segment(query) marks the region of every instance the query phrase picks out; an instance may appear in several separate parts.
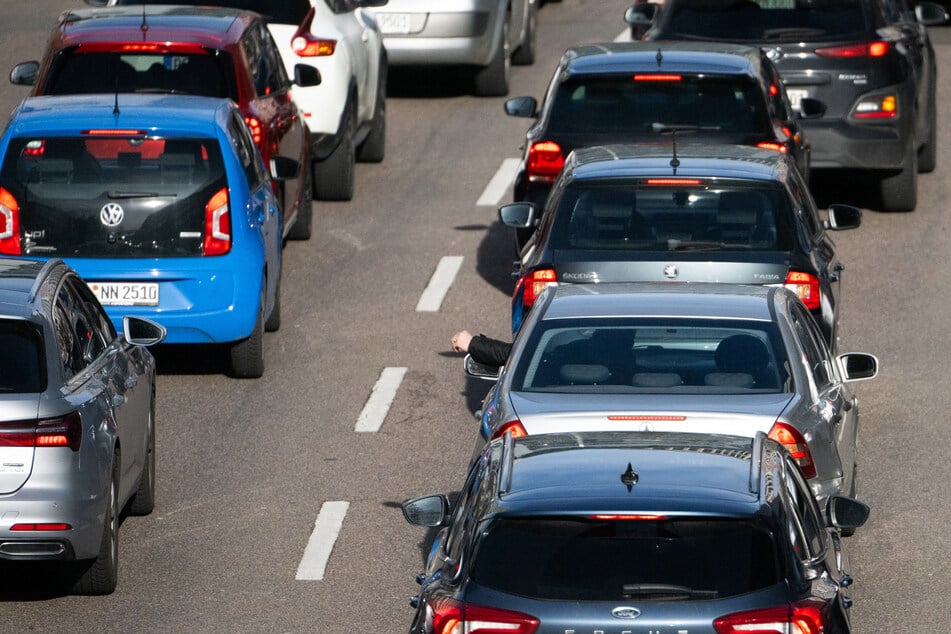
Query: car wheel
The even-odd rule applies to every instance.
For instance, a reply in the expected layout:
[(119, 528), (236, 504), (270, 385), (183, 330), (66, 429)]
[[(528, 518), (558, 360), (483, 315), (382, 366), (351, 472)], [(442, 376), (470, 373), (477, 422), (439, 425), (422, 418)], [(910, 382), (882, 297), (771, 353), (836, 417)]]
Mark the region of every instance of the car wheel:
[(139, 516), (149, 515), (154, 509), (155, 503), (155, 466), (156, 462), (155, 453), (154, 397), (150, 408), (148, 424), (148, 436), (146, 446), (146, 457), (139, 480), (139, 486), (130, 503), (128, 509), (130, 515)]
[(118, 554), (119, 510), (118, 490), (119, 454), (115, 453), (113, 457), (113, 465), (104, 514), (103, 531), (99, 553), (83, 572), (75, 583), (73, 590), (74, 594), (93, 595), (102, 595), (111, 594), (117, 586)]
[(308, 240), (311, 236), (313, 211), (312, 206), (313, 202), (312, 185), (312, 175), (305, 170), (301, 170), (302, 174), (300, 188), (300, 200), (297, 212), (297, 218), (290, 230), (287, 237), (294, 240)]
[(883, 177), (880, 182), (880, 190), (882, 209), (886, 211), (906, 212), (915, 210), (917, 200), (917, 175), (918, 171), (917, 162), (918, 153), (914, 143), (910, 143), (906, 151), (906, 155), (902, 169), (898, 172)]
[(535, 62), (536, 54), (536, 36), (537, 14), (537, 4), (530, 5), (526, 23), (524, 38), (519, 47), (512, 56), (512, 63), (516, 65), (530, 65)]
[(264, 328), (266, 332), (274, 332), (280, 329), (281, 321), (281, 280), (279, 276), (277, 282), (277, 286), (275, 292), (275, 301), (271, 311), (266, 320)]
[(232, 344), (229, 351), (231, 376), (235, 378), (258, 378), (263, 375), (264, 367), (263, 342), (264, 330), (264, 320), (263, 316), (264, 296), (262, 291), (260, 306), (253, 330), (249, 337)]
[(509, 44), (510, 17), (506, 14), (501, 34), (501, 40), (498, 44), (490, 64), (476, 72), (475, 79), (475, 93), (479, 96), (503, 96), (508, 94), (511, 69), (511, 58)]
[(387, 78), (386, 59), (381, 59), (379, 69), (377, 94), (373, 118), (371, 124), (371, 130), (357, 151), (356, 159), (361, 162), (380, 162), (384, 159), (385, 149), (386, 105), (386, 92)]
[(348, 112), (341, 141), (333, 151), (323, 161), (313, 161), (313, 190), (318, 200), (337, 201), (348, 201), (352, 199), (354, 191), (354, 173), (355, 151), (353, 140), (353, 107), (348, 105)]
[(937, 161), (937, 136), (936, 132), (937, 128), (937, 110), (934, 96), (931, 97), (928, 120), (929, 131), (928, 130), (926, 143), (920, 149), (918, 155), (918, 173), (929, 173), (935, 170)]

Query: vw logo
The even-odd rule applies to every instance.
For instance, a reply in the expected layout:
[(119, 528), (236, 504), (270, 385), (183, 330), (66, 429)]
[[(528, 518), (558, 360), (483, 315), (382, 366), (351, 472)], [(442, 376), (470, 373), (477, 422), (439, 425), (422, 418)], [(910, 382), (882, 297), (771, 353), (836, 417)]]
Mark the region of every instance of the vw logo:
[(103, 224), (108, 227), (116, 227), (121, 223), (124, 217), (124, 210), (119, 204), (113, 203), (108, 203), (100, 209), (100, 219)]
[(627, 606), (620, 606), (612, 609), (612, 614), (615, 618), (629, 620), (635, 619), (640, 616), (640, 610), (636, 608)]
[(677, 266), (672, 264), (664, 267), (663, 273), (665, 277), (672, 280), (677, 278), (679, 275), (679, 270)]

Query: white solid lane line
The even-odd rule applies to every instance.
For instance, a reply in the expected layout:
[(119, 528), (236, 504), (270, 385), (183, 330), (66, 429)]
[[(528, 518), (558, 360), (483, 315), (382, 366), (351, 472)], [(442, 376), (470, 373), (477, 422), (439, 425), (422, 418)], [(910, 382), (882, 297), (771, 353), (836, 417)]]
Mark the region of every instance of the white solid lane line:
[(342, 526), (344, 518), (349, 508), (349, 502), (343, 501), (330, 501), (323, 504), (316, 520), (315, 526), (298, 567), (296, 575), (297, 580), (307, 580), (319, 581), (323, 579), (327, 563)]
[(629, 29), (622, 31), (619, 35), (614, 38), (614, 42), (627, 42), (632, 41), (631, 36), (630, 30)]
[(383, 369), (379, 378), (359, 417), (355, 427), (355, 432), (378, 432), (385, 418), (407, 371), (407, 367), (388, 367)]
[(416, 308), (416, 312), (434, 312), (438, 311), (445, 296), (455, 279), (464, 259), (462, 256), (444, 256), (440, 261), (427, 286), (420, 298)]
[(503, 160), (502, 164), (487, 186), (477, 202), (477, 206), (497, 206), (502, 199), (507, 193), (514, 180), (517, 169), (520, 163), (520, 159), (516, 158), (508, 158)]

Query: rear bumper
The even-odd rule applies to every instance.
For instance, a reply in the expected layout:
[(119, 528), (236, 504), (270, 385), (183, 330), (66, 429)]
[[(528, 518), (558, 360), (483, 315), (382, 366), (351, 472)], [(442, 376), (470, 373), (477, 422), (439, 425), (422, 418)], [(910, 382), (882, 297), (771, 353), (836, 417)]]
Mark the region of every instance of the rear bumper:
[[(104, 523), (103, 519), (106, 503), (105, 495), (80, 501), (71, 501), (58, 497), (54, 499), (41, 499), (42, 493), (25, 487), (6, 500), (0, 501), (0, 553), (0, 559), (18, 561), (58, 561), (95, 558), (99, 554)], [(47, 523), (68, 523), (72, 529), (64, 531), (10, 531), (14, 524), (30, 524)]]
[(812, 143), (811, 160), (811, 169), (865, 169), (886, 170), (901, 169), (908, 145), (908, 135), (907, 126), (902, 122), (866, 124), (857, 124), (844, 119), (803, 121), (806, 138)]
[(421, 66), (442, 65), (469, 65), (486, 66), (491, 58), (495, 41), (494, 12), (486, 9), (454, 12), (419, 14), (411, 14), (412, 31), (407, 34), (384, 34), (384, 42), (390, 65), (417, 65)]

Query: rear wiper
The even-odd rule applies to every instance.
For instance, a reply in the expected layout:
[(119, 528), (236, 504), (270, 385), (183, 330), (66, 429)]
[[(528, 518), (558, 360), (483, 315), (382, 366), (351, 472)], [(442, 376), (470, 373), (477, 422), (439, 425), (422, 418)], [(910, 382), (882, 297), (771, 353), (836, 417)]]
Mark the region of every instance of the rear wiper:
[(825, 35), (827, 31), (823, 29), (816, 28), (794, 27), (787, 27), (783, 28), (765, 29), (761, 37), (766, 40), (775, 40), (789, 38), (806, 38)]
[(645, 598), (652, 598), (660, 600), (695, 599), (709, 599), (718, 598), (719, 594), (717, 590), (701, 590), (679, 585), (671, 584), (648, 583), (646, 584), (624, 584), (622, 587), (624, 599)]
[(138, 192), (112, 191), (107, 192), (107, 197), (111, 199), (149, 198), (162, 197), (177, 197), (177, 194), (172, 193), (170, 194), (162, 194), (155, 192)]
[(729, 243), (714, 241), (684, 241), (673, 239), (668, 240), (668, 251), (704, 251), (727, 250), (749, 250), (752, 248), (747, 244)]

